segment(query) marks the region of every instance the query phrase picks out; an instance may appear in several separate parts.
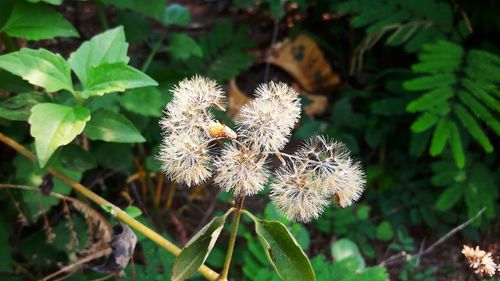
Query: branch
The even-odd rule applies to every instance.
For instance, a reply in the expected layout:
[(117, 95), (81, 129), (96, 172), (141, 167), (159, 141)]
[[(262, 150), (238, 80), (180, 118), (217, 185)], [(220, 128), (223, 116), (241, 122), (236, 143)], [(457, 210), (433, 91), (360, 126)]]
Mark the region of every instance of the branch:
[[(145, 236), (164, 249), (176, 256), (180, 253), (181, 249), (154, 231), (130, 216), (119, 208), (98, 195), (81, 184), (74, 181), (58, 171), (49, 167), (46, 171), (61, 180), (77, 192), (99, 205), (107, 205), (111, 206), (115, 214), (115, 218), (121, 221)], [(17, 151), (17, 152), (35, 162), (36, 158), (34, 154), (22, 145), (0, 132), (0, 141)], [(212, 281), (216, 279), (219, 274), (210, 268), (204, 265), (202, 265), (198, 270), (205, 278)]]

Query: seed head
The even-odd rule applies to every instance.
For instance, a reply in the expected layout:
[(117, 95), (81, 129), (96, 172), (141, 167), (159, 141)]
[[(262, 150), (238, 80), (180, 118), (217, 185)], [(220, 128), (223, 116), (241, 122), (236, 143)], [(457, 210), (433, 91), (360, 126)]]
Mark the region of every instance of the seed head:
[(278, 151), (284, 147), (288, 141), (292, 130), (300, 115), (300, 102), (298, 98), (298, 93), (284, 83), (277, 83), (271, 82), (267, 84), (261, 84), (256, 91), (256, 98), (248, 105), (242, 107), (239, 114), (236, 119), (239, 135), (241, 135), (245, 144), (267, 151)]
[(236, 196), (250, 196), (255, 194), (262, 190), (267, 182), (269, 176), (265, 167), (265, 162), (266, 158), (262, 156), (260, 152), (247, 149), (242, 147), (238, 148), (233, 144), (225, 146), (220, 157), (215, 161), (215, 165), (217, 173), (214, 179), (215, 183), (221, 187), (225, 191), (231, 191), (231, 189)]
[(491, 253), (483, 251), (477, 245), (475, 249), (471, 247), (464, 245), (463, 248), (462, 253), (468, 260), (470, 267), (474, 269), (474, 272), (482, 277), (493, 277), (499, 265), (496, 264), (492, 257)]
[(299, 164), (299, 166), (293, 165), (290, 167), (284, 167), (279, 170), (276, 175), (276, 181), (270, 186), (270, 197), (278, 211), (284, 216), (293, 221), (307, 222), (320, 216), (329, 202), (325, 196), (320, 192), (321, 184), (312, 170), (307, 170), (305, 166)]

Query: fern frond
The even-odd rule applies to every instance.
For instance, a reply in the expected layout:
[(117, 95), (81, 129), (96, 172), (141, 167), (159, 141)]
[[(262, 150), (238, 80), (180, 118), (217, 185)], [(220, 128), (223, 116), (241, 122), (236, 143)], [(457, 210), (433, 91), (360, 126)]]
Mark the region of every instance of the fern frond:
[(435, 127), (430, 149), (430, 155), (435, 156), (441, 154), (447, 141), (449, 142), (457, 167), (463, 167), (465, 160), (462, 144), (460, 140), (460, 130), (457, 126), (455, 120), (459, 121), (463, 126), (463, 130), (468, 132), (483, 148), (488, 153), (494, 150), (489, 138), (482, 127), (489, 127), (496, 135), (500, 135), (500, 123), (499, 119), (500, 103), (498, 95), (500, 80), (500, 56), (481, 50), (473, 50), (467, 51), (455, 43), (441, 41), (430, 45), (424, 45), (418, 57), (420, 61), (412, 66), (412, 71), (419, 76), (403, 83), (405, 90), (423, 92), (423, 95), (408, 104), (407, 111), (412, 112), (421, 112), (420, 116), (411, 126), (412, 132), (421, 132)]

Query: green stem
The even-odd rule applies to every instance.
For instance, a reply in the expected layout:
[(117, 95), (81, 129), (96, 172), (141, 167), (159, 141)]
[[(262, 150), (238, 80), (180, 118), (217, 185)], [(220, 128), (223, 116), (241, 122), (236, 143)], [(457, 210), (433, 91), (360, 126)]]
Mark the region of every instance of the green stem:
[(103, 30), (108, 30), (109, 28), (109, 24), (106, 17), (104, 8), (104, 4), (101, 1), (97, 0), (96, 3), (96, 7), (99, 19)]
[(234, 249), (237, 233), (240, 220), (242, 207), (243, 205), (244, 198), (243, 196), (238, 199), (237, 205), (234, 210), (231, 233), (230, 232), (230, 237), (229, 244), (225, 261), (224, 266), (219, 279), (221, 281), (227, 281), (228, 274)]
[(141, 69), (142, 72), (146, 72), (154, 57), (158, 51), (162, 44), (164, 37), (162, 34), (159, 39), (157, 41), (153, 46), (149, 55), (148, 56)]

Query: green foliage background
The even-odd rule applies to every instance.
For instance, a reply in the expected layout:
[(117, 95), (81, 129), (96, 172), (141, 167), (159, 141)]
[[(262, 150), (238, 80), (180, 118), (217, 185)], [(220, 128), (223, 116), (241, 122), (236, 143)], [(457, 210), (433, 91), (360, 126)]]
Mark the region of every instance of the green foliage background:
[[(500, 29), (500, 4), (496, 1), (395, 0), (293, 1), (266, 1), (236, 0), (225, 3), (227, 11), (253, 9), (270, 23), (286, 21), (292, 4), (305, 18), (293, 26), (280, 29), (280, 37), (292, 37), (306, 33), (317, 42), (342, 79), (342, 85), (329, 94), (328, 112), (313, 119), (304, 116), (294, 134), (296, 140), (320, 134), (344, 141), (362, 162), (367, 172), (367, 189), (359, 204), (345, 209), (331, 208), (318, 220), (306, 226), (286, 221), (265, 201), (255, 207), (263, 218), (277, 220), (284, 223), (311, 259), (317, 280), (387, 280), (387, 269), (377, 265), (384, 257), (402, 251), (415, 254), (424, 237), (438, 238), (484, 209), (484, 214), (461, 232), (461, 239), (478, 244), (498, 225), (500, 168), (497, 152), (500, 132), (500, 47), (495, 39)], [(257, 60), (248, 51), (262, 47), (252, 35), (255, 23), (238, 20), (230, 14), (222, 15), (205, 33), (193, 35), (190, 31), (191, 14), (188, 7), (160, 0), (143, 1), (115, 0), (90, 1), (100, 22), (92, 36), (83, 36), (63, 10), (76, 4), (60, 0), (2, 0), (0, 4), (0, 36), (4, 47), (0, 57), (0, 131), (22, 143), (36, 153), (38, 160), (35, 164), (2, 146), (1, 182), (36, 187), (45, 186), (46, 167), (56, 168), (75, 180), (90, 183), (108, 173), (95, 189), (103, 198), (118, 198), (119, 186), (138, 169), (133, 160), (140, 162), (147, 172), (159, 172), (159, 164), (155, 159), (161, 138), (158, 123), (163, 107), (171, 98), (169, 89), (183, 78), (198, 74), (212, 78), (225, 85), (232, 79), (248, 71)], [(0, 280), (38, 279), (73, 261), (75, 253), (85, 248), (88, 237), (85, 218), (76, 211), (68, 218), (61, 216), (61, 200), (34, 192), (2, 189), (0, 195)], [(249, 226), (242, 225), (231, 274), (245, 280), (279, 280)], [(149, 240), (139, 236), (140, 249), (135, 258), (136, 263), (125, 268), (126, 276), (140, 280), (164, 280), (170, 277), (174, 257), (159, 249)], [(149, 212), (144, 212), (140, 219), (174, 237), (178, 235), (165, 221), (172, 215), (189, 225), (197, 226), (186, 210), (198, 203), (191, 193), (183, 189), (180, 203), (172, 209), (161, 209), (153, 204), (153, 192), (143, 199)], [(433, 280), (455, 276), (460, 269), (446, 270), (436, 267), (423, 267), (412, 259), (403, 267), (390, 272), (398, 280)], [(207, 259), (207, 264), (217, 269), (222, 268), (226, 246), (220, 240)], [(51, 191), (72, 196), (70, 187), (54, 178)], [(102, 275), (86, 270), (74, 274), (74, 280), (92, 280)], [(51, 47), (47, 40), (72, 42), (70, 50)], [(214, 193), (219, 206), (227, 206), (230, 195)], [(48, 233), (55, 233), (55, 240), (48, 244)], [(75, 234), (80, 244), (71, 246)], [(325, 15), (333, 16), (333, 20), (323, 20)], [(18, 48), (24, 41), (27, 48)], [(460, 244), (453, 245), (458, 253)]]

